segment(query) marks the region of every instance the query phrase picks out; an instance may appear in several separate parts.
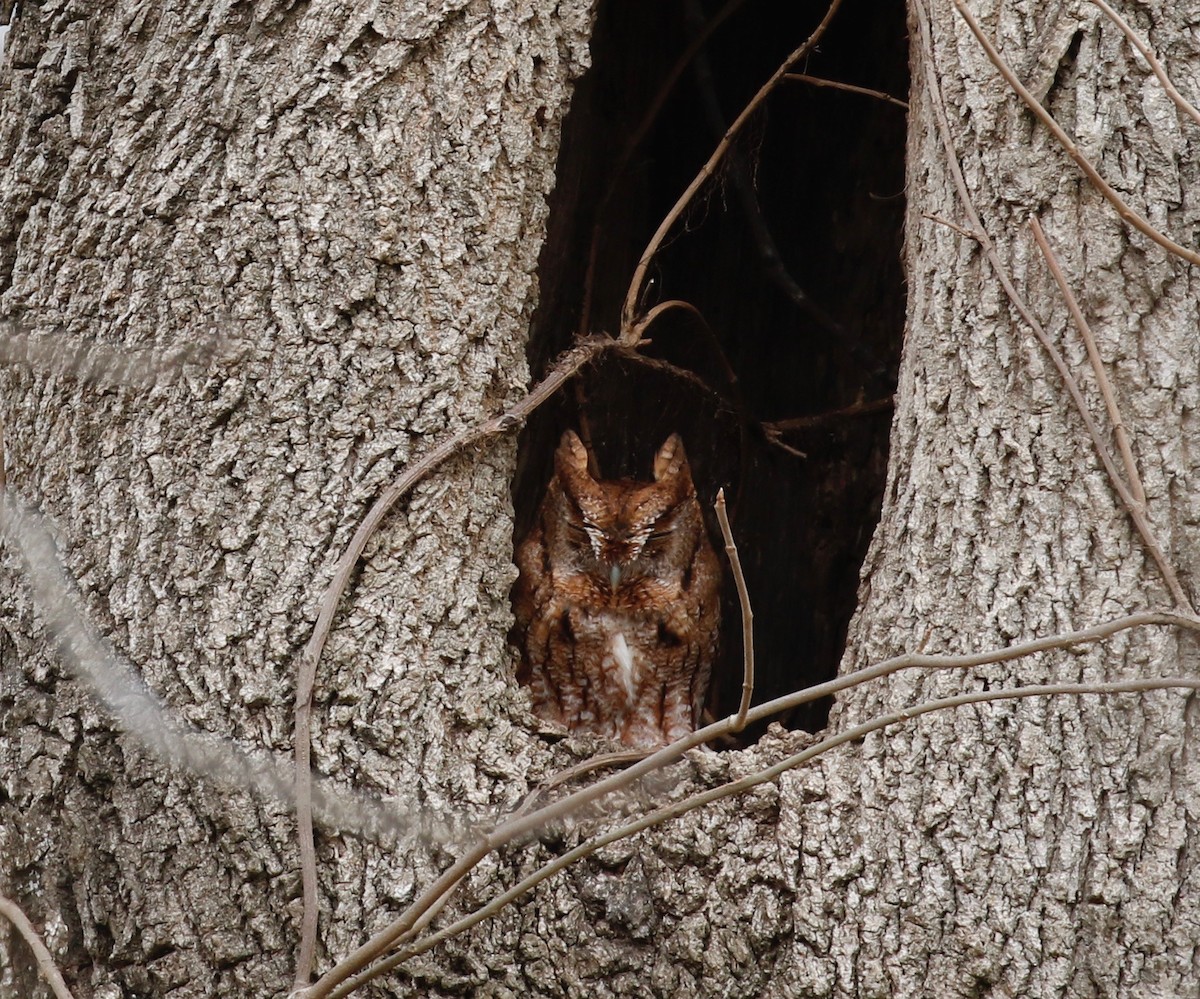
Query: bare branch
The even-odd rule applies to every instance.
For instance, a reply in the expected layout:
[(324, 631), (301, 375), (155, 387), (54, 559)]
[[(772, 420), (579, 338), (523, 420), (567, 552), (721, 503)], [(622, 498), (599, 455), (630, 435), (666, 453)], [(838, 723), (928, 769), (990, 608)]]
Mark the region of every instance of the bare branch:
[(1030, 221), (1031, 230), (1064, 299), (1084, 343), (1112, 425), (1133, 497), (1141, 507), (1145, 508), (1146, 498), (1120, 411), (1092, 332), (1064, 275), (1060, 265), (1048, 242), (1037, 218), (1033, 217)]
[(675, 310), (687, 311), (697, 318), (703, 326), (708, 327), (703, 314), (696, 306), (684, 300), (678, 299), (671, 299), (657, 304), (632, 327), (629, 348), (636, 347), (639, 343), (643, 343), (646, 330), (663, 314), (668, 311)]
[(654, 750), (644, 749), (630, 749), (607, 753), (602, 753), (584, 760), (578, 764), (556, 773), (528, 795), (514, 812), (515, 816), (529, 813), (544, 797), (550, 791), (600, 769), (633, 763), (645, 758)]
[(1125, 202), (1114, 188), (1106, 182), (1074, 142), (1030, 91), (1022, 84), (984, 33), (963, 0), (952, 1), (991, 61), (1009, 85), (1035, 115), (1052, 133), (1097, 189), (1113, 206), (1121, 218), (1167, 251), (1194, 264), (1200, 264), (1200, 254), (1171, 240)]
[(801, 82), (821, 88), (830, 88), (871, 97), (894, 105), (906, 110), (910, 107), (908, 103), (881, 91), (823, 78), (797, 73), (786, 73), (782, 79), (789, 82)]
[(942, 217), (928, 212), (921, 212), (922, 217), (948, 228), (956, 232), (960, 235), (977, 242), (983, 242), (979, 233), (969, 230), (958, 224)]
[(1152, 50), (1140, 38), (1126, 21), (1104, 0), (1089, 0), (1096, 6), (1123, 32), (1130, 43), (1144, 58), (1170, 98), (1180, 110), (1200, 125), (1200, 111), (1188, 101), (1183, 96), (1175, 87)]
[(822, 20), (806, 41), (790, 55), (748, 103), (731, 125), (703, 167), (664, 218), (641, 256), (632, 276), (622, 311), (620, 340), (631, 345), (637, 338), (636, 312), (649, 265), (670, 230), (678, 220), (697, 192), (713, 173), (736, 135), (782, 78), (820, 39), (840, 5), (841, 0), (832, 0)]
[(1192, 612), (1191, 604), (1158, 542), (1141, 506), (1133, 496), (1118, 471), (1113, 458), (1089, 410), (1076, 381), (1062, 356), (1016, 289), (978, 215), (957, 158), (934, 65), (933, 49), (927, 13), (922, 0), (913, 0), (925, 54), (923, 60), (927, 87), (946, 154), (946, 160), (962, 205), (974, 230), (974, 234), (1013, 306), (1029, 326), (1059, 372), (1092, 441), (1097, 454), (1110, 480), (1158, 568), (1177, 606)]
[(732, 733), (738, 733), (744, 729), (754, 687), (754, 660), (753, 615), (740, 559), (727, 514), (723, 488), (718, 491), (714, 506), (724, 541), (726, 553), (733, 575), (741, 609), (743, 640), (743, 682), (741, 702), (733, 723)]
[(52, 956), (31, 922), (18, 905), (3, 895), (0, 895), (0, 915), (8, 919), (23, 937), (33, 954), (40, 972), (53, 991), (56, 999), (74, 999), (56, 965)]
[(838, 409), (810, 415), (783, 419), (762, 424), (764, 430), (769, 436), (794, 431), (819, 428), (851, 418), (873, 414), (891, 409), (894, 405), (894, 397), (890, 395), (883, 398), (858, 403)]

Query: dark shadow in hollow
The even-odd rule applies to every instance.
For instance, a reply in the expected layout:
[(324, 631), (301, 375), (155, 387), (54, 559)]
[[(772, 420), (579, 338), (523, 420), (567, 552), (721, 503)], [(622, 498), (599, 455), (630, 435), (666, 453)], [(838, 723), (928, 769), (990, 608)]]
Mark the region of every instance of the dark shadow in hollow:
[[(527, 530), (550, 473), (551, 454), (563, 428), (587, 421), (604, 477), (647, 476), (651, 454), (672, 430), (683, 434), (703, 503), (724, 485), (755, 611), (758, 702), (834, 676), (857, 599), (859, 569), (879, 516), (887, 462), (891, 407), (903, 331), (905, 291), (901, 254), (904, 207), (905, 110), (881, 99), (786, 81), (743, 131), (732, 158), (697, 198), (655, 262), (644, 309), (664, 299), (684, 299), (701, 310), (709, 329), (680, 311), (654, 325), (650, 354), (697, 373), (709, 388), (613, 356), (595, 366), (536, 416), (523, 436), (515, 492), (518, 539)], [(541, 298), (528, 349), (535, 376), (579, 331), (592, 228), (599, 232), (589, 332), (615, 332), (629, 276), (654, 230), (750, 97), (824, 16), (825, 2), (744, 2), (715, 32), (679, 80), (646, 138), (618, 173), (625, 144), (690, 40), (723, 5), (714, 0), (607, 0), (601, 5), (592, 48), (593, 67), (578, 86), (564, 129), (549, 235), (541, 260)], [(846, 0), (826, 36), (798, 71), (908, 98), (908, 51), (903, 0)], [(710, 703), (716, 717), (735, 709), (741, 682), (740, 620), (732, 584), (726, 586), (722, 651)], [(824, 726), (829, 704), (815, 704), (782, 721), (812, 730)], [(785, 421), (782, 440), (802, 457), (772, 443), (764, 426)]]

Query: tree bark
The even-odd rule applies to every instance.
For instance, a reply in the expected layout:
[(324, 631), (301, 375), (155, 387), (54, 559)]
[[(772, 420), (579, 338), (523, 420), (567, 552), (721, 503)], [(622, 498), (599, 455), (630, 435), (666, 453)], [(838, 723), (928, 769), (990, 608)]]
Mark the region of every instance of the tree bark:
[[(976, 243), (926, 215), (968, 226), (937, 126), (930, 77), (944, 94), (955, 151), (979, 215), (1014, 283), (1062, 351), (1107, 434), (1103, 403), (1078, 333), (1029, 231), (1029, 218), (1039, 217), (1091, 324), (1131, 436), (1154, 530), (1190, 594), (1195, 592), (1194, 424), (1198, 282), (1195, 270), (1129, 230), (1001, 79), (951, 4), (927, 3), (933, 47), (926, 52), (915, 19), (907, 243), (908, 322), (884, 511), (863, 572), (863, 592), (844, 667), (854, 668), (906, 649), (960, 654), (1085, 627), (1133, 610), (1171, 607), (1171, 597), (1109, 482), (1057, 372), (1005, 295)], [(1193, 933), (1200, 910), (1193, 828), (1197, 802), (1194, 699), (1177, 691), (1133, 696), (1034, 699), (959, 709), (868, 737), (858, 753), (830, 757), (823, 778), (837, 804), (819, 828), (805, 821), (805, 849), (820, 856), (796, 923), (814, 928), (839, 915), (821, 962), (838, 995), (1188, 996), (1199, 988)], [(1010, 65), (1132, 207), (1182, 244), (1195, 246), (1198, 173), (1187, 150), (1199, 133), (1170, 103), (1112, 23), (1090, 4), (1005, 2), (970, 5)], [(843, 695), (830, 722), (835, 728), (889, 709), (971, 689), (1174, 674), (1196, 676), (1195, 639), (1174, 629), (1150, 628), (1123, 633), (1109, 642), (973, 670), (906, 674)], [(1194, 98), (1196, 4), (1153, 4), (1123, 12)]]
[[(297, 660), (333, 566), (374, 496), (447, 433), (502, 410), (525, 388), (524, 346), (561, 115), (586, 55), (589, 4), (399, 6), (391, 15), (339, 8), (123, 7), (68, 0), (16, 19), (0, 116), (3, 309), (34, 339), (169, 349), (220, 328), (241, 353), (139, 391), (37, 365), (13, 368), (2, 384), (9, 488), (47, 513), (84, 609), (136, 676), (187, 725), (287, 757)], [(987, 703), (903, 721), (766, 784), (610, 846), (363, 993), (402, 996), (1184, 996), (1200, 990), (1195, 944), (1200, 905), (1192, 823), (1200, 807), (1192, 698), (1171, 691)], [(1090, 319), (1132, 438), (1154, 531), (1190, 595), (1197, 570), (1196, 271), (1129, 230), (1010, 91), (950, 3), (913, 0), (907, 237), (908, 317), (884, 510), (866, 565), (843, 675), (904, 651), (975, 652), (1091, 625), (1132, 610), (1170, 608), (1170, 593), (1116, 497), (1056, 371), (1007, 298), (969, 228), (935, 109), (944, 100), (952, 149), (997, 256), (1067, 359), (1098, 419), (1105, 410), (1076, 330), (1027, 228), (1037, 215)], [(13, 557), (6, 562), (0, 702), (0, 890), (23, 905), (83, 996), (286, 995), (298, 928), (299, 879), (291, 807), (168, 767), (110, 721), (51, 651)], [(415, 810), (399, 844), (327, 828), (318, 834), (321, 970), (393, 918), (490, 822), (590, 746), (539, 736), (504, 642), (510, 614), (512, 441), (489, 441), (430, 476), (371, 543), (319, 667), (313, 765), (336, 781)], [(1089, 3), (977, 0), (970, 7), (1019, 75), (1131, 205), (1183, 245), (1195, 245), (1199, 223), (1196, 137), (1110, 21)], [(936, 696), (1046, 682), (1198, 673), (1194, 640), (1161, 625), (996, 666), (901, 673), (840, 694), (830, 733)], [(813, 740), (777, 729), (743, 752), (694, 752), (660, 779), (493, 856), (469, 877), (446, 911), (462, 913), (619, 817), (761, 770)], [(1155, 0), (1127, 13), (1185, 94), (1200, 96), (1198, 4)], [(32, 963), (14, 937), (0, 937), (10, 958), (0, 988), (41, 997)]]
[[(6, 373), (3, 391), (9, 489), (46, 512), (87, 611), (134, 674), (186, 725), (289, 758), (296, 667), (333, 565), (378, 491), (447, 433), (505, 409), (527, 386), (523, 342), (536, 295), (536, 267), (569, 83), (586, 66), (590, 3), (329, 5), (64, 2), (20, 11), (9, 37), (2, 112), (0, 242), (3, 310), (32, 342), (174, 349), (218, 333), (237, 357), (140, 390), (61, 374), (52, 363)], [(10, 558), (3, 602), (1, 889), (25, 907), (83, 995), (281, 996), (290, 986), (298, 922), (299, 875), (291, 807), (171, 770), (118, 730), (56, 663)], [(511, 437), (460, 457), (418, 490), (370, 545), (320, 665), (314, 766), (337, 781), (466, 822), (513, 806), (544, 747), (527, 733), (526, 701), (513, 682), (506, 640), (511, 579)], [(323, 963), (350, 948), (443, 866), (445, 851), (418, 822), (395, 851), (331, 833), (319, 837)], [(23, 947), (8, 941), (8, 986), (24, 997), (41, 994)]]

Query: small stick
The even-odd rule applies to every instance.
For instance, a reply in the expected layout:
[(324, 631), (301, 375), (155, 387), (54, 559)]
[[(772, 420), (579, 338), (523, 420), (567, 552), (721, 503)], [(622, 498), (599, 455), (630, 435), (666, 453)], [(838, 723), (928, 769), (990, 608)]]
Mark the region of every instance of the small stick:
[[(349, 994), (339, 986), (366, 969), (369, 976), (378, 966), (367, 968), (399, 941), (408, 938), (412, 927), (429, 906), (440, 900), (446, 891), (493, 850), (609, 794), (629, 786), (646, 775), (677, 761), (690, 749), (730, 733), (734, 719), (732, 715), (681, 738), (622, 771), (576, 791), (540, 809), (507, 819), (465, 852), (408, 909), (351, 954), (337, 962), (317, 983), (296, 993), (296, 999), (323, 999)], [(750, 709), (745, 720), (749, 724), (900, 671), (911, 669), (934, 670), (971, 667), (1011, 661), (1041, 652), (1103, 641), (1115, 634), (1132, 628), (1159, 625), (1200, 632), (1200, 617), (1175, 611), (1144, 611), (1109, 620), (1085, 629), (1038, 638), (1024, 643), (981, 652), (956, 655), (903, 654), (843, 676), (770, 700)]]
[(718, 492), (714, 506), (725, 544), (725, 550), (735, 582), (742, 616), (743, 646), (743, 682), (741, 702), (730, 732), (735, 733), (741, 732), (745, 727), (754, 687), (754, 661), (753, 614), (738, 551), (733, 536), (727, 513), (723, 487)]
[(707, 325), (702, 314), (698, 308), (685, 300), (677, 299), (670, 299), (662, 302), (653, 307), (644, 317), (631, 328), (631, 338), (632, 342), (628, 345), (630, 349), (634, 349), (640, 344), (645, 342), (644, 333), (657, 319), (660, 315), (673, 309), (679, 309), (692, 313), (702, 324)]
[(1136, 501), (1144, 508), (1146, 498), (1120, 411), (1091, 330), (1067, 282), (1060, 265), (1048, 242), (1037, 218), (1033, 217), (1029, 222), (1036, 241), (1058, 286), (1087, 349), (1088, 355), (1110, 418), (1131, 490)]
[(543, 795), (554, 789), (597, 770), (637, 762), (645, 758), (653, 750), (641, 749), (634, 749), (598, 754), (557, 773), (529, 793), (513, 813), (514, 817), (529, 813)]
[(53, 957), (31, 922), (18, 905), (6, 897), (0, 894), (0, 915), (8, 919), (22, 936), (32, 952), (42, 976), (50, 986), (57, 999), (74, 999), (54, 961)]
[(1125, 35), (1128, 41), (1144, 58), (1168, 95), (1178, 108), (1190, 117), (1200, 125), (1200, 111), (1183, 97), (1173, 84), (1159, 61), (1151, 49), (1139, 37), (1125, 20), (1104, 0), (1089, 0), (1096, 6), (1102, 10), (1117, 26)]
[(956, 232), (960, 235), (970, 239), (976, 242), (983, 242), (977, 232), (973, 232), (954, 222), (932, 213), (923, 211), (921, 214), (922, 217), (948, 228)]
[(899, 107), (908, 110), (908, 103), (881, 91), (800, 73), (788, 73), (782, 78), (786, 81), (803, 82), (817, 87), (830, 88), (872, 97)]
[(846, 419), (872, 414), (891, 409), (894, 405), (894, 396), (890, 395), (885, 397), (869, 401), (857, 403), (847, 407), (806, 416), (788, 418), (762, 424), (763, 428), (769, 433), (779, 433), (817, 428)]
[(1052, 133), (1068, 154), (1079, 166), (1097, 189), (1113, 206), (1122, 219), (1169, 252), (1194, 264), (1200, 265), (1200, 254), (1175, 242), (1157, 229), (1141, 215), (1132, 209), (1103, 178), (1074, 142), (1030, 91), (1024, 87), (985, 34), (966, 6), (965, 0), (953, 0), (954, 4), (992, 63), (1010, 86), (1035, 115)]

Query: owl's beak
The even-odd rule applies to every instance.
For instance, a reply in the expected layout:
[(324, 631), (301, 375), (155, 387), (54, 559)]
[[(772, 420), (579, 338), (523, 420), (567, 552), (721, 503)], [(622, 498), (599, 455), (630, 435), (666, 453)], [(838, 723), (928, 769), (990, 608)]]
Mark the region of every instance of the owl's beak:
[(617, 587), (621, 576), (621, 569), (619, 564), (613, 564), (610, 568), (610, 586), (614, 591)]

